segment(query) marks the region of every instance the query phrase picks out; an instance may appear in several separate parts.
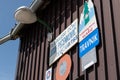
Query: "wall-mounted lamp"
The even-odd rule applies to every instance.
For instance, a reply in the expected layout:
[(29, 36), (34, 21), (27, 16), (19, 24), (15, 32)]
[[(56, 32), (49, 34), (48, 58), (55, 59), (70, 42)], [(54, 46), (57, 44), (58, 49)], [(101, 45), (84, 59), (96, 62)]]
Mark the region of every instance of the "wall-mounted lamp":
[(52, 39), (52, 32), (51, 34), (52, 30), (47, 23), (40, 19), (38, 19), (36, 15), (32, 10), (25, 6), (22, 6), (18, 8), (15, 12), (15, 19), (19, 22), (24, 24), (28, 24), (33, 23), (37, 21), (44, 25), (49, 31), (49, 34), (48, 32), (47, 36), (49, 43)]

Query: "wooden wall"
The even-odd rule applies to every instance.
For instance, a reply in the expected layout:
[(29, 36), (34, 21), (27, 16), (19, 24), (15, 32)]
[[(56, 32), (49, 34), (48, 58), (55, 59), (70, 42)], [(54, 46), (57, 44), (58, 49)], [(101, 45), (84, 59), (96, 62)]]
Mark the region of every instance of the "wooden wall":
[[(89, 68), (84, 72), (81, 71), (81, 66), (80, 59), (78, 56), (78, 44), (75, 45), (72, 49), (67, 52), (71, 57), (72, 61), (72, 68), (67, 80), (120, 80), (120, 30), (120, 19), (119, 21), (120, 15), (120, 10), (119, 6), (120, 4), (120, 0), (92, 0), (95, 6), (95, 11), (97, 19), (97, 21), (100, 33), (100, 43), (98, 47), (97, 45), (97, 63)], [(51, 68), (48, 66), (49, 58), (49, 43), (47, 40), (47, 30), (44, 26), (37, 22), (29, 25), (25, 25), (25, 27), (21, 32), (20, 45), (18, 61), (15, 80), (45, 80), (45, 73), (48, 68)], [(38, 17), (39, 17), (48, 23), (53, 29), (53, 39), (55, 39), (61, 32), (65, 30), (67, 26), (69, 26), (77, 17), (79, 20), (83, 7), (83, 0), (51, 0), (51, 2), (45, 9), (41, 11), (39, 8), (37, 12), (36, 12)], [(55, 80), (55, 76), (56, 66), (58, 62), (58, 60), (56, 63), (52, 65), (53, 69), (53, 73), (52, 80)]]

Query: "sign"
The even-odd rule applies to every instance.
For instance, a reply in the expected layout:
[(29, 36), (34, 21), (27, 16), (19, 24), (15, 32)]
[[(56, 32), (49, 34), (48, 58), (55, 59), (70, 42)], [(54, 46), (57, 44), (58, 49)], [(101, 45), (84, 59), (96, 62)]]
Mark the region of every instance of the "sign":
[(96, 48), (94, 48), (91, 50), (81, 58), (81, 62), (82, 70), (83, 71), (90, 67), (91, 66), (95, 63), (97, 62), (96, 53)]
[(98, 45), (99, 41), (99, 38), (98, 29), (95, 29), (92, 33), (79, 43), (79, 50), (80, 50), (79, 54), (80, 52), (79, 56), (82, 57), (89, 51), (97, 45)]
[(88, 52), (99, 44), (99, 35), (98, 28), (96, 20), (94, 8), (93, 4), (91, 0), (87, 1), (89, 2), (85, 1), (84, 6), (84, 8), (80, 18), (79, 33), (79, 50), (80, 48), (79, 52), (79, 56), (82, 57), (86, 54), (88, 53), (86, 52)]
[(89, 2), (85, 1), (84, 6), (83, 12), (81, 14), (79, 28), (79, 42), (80, 42), (84, 39), (98, 27), (97, 24), (95, 14), (93, 3), (92, 4), (91, 0), (87, 1)]
[[(84, 27), (83, 29), (79, 31), (79, 42), (80, 42), (84, 39), (90, 34), (97, 28), (96, 20), (93, 19), (95, 19), (95, 15), (94, 18), (93, 16), (89, 23), (85, 26)], [(81, 26), (80, 24), (79, 27), (80, 28), (84, 25)]]
[(97, 24), (95, 14), (94, 8), (93, 4), (91, 0), (89, 0), (87, 1), (89, 2), (85, 1), (84, 6), (84, 8), (80, 18), (79, 31), (79, 56), (81, 60), (82, 71), (86, 70), (86, 69), (97, 62), (96, 55), (96, 47), (99, 43), (99, 33)]
[(46, 71), (46, 75), (45, 80), (52, 80), (52, 68), (51, 68)]
[(68, 76), (70, 72), (72, 61), (71, 63), (71, 59), (69, 55), (67, 54), (65, 54), (60, 60), (57, 65), (56, 72), (56, 80), (66, 80), (66, 79)]
[(73, 46), (78, 42), (78, 20), (76, 19), (73, 23), (64, 30), (54, 41), (50, 43), (50, 52), (49, 65), (50, 65), (56, 61), (58, 59), (65, 53)]

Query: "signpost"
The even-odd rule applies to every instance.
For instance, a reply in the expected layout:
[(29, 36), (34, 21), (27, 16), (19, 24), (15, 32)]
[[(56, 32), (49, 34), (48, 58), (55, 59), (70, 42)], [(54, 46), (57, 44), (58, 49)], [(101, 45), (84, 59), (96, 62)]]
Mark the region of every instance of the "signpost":
[(86, 1), (85, 0), (83, 12), (81, 14), (79, 28), (79, 57), (81, 58), (82, 70), (83, 71), (92, 65), (97, 62), (96, 55), (96, 48), (95, 48), (99, 43), (99, 33), (97, 24), (95, 14), (94, 8), (93, 4), (91, 0), (88, 0), (88, 2)]
[(78, 42), (78, 22), (77, 18), (74, 22), (73, 20), (73, 23), (66, 28), (67, 29), (63, 31), (54, 41), (50, 43), (50, 52), (49, 65), (50, 65), (60, 58), (63, 54), (64, 54), (73, 46)]

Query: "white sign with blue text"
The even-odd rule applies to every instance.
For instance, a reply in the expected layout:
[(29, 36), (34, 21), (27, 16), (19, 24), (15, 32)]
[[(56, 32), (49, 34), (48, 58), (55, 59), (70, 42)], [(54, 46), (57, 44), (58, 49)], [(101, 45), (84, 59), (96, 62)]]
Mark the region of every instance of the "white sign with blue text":
[(96, 20), (94, 8), (93, 4), (91, 0), (89, 0), (87, 1), (89, 2), (85, 1), (84, 6), (84, 8), (80, 18), (79, 31), (79, 57), (82, 57), (86, 54), (92, 49), (98, 45), (99, 43), (99, 35), (98, 28)]
[(78, 42), (78, 19), (77, 19), (73, 21), (73, 23), (66, 28), (54, 41), (50, 43), (50, 52), (49, 65), (50, 65), (56, 61), (58, 59), (64, 54), (73, 46)]

